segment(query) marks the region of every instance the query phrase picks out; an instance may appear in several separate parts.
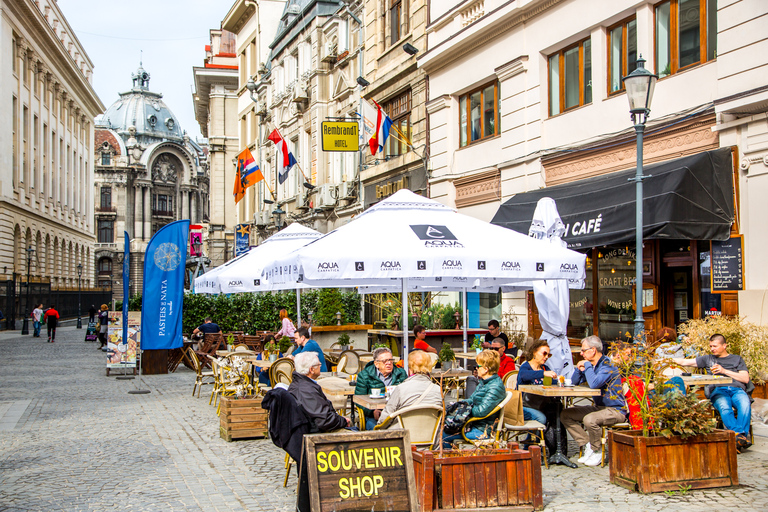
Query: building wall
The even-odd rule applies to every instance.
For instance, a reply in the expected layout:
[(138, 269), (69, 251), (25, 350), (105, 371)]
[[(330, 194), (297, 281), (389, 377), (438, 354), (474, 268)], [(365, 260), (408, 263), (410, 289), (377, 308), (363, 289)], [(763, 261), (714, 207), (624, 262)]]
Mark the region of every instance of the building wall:
[(93, 202), (93, 169), (90, 157), (94, 143), (93, 118), (105, 109), (92, 87), (92, 64), (54, 0), (35, 1), (0, 2), (0, 97), (0, 117), (5, 120), (0, 129), (0, 243), (9, 250), (0, 251), (0, 271), (3, 279), (13, 279), (14, 274), (27, 277), (27, 246), (35, 249), (30, 270), (31, 280), (50, 280), (54, 288), (78, 288), (78, 265), (82, 265), (82, 286), (87, 287), (94, 285), (92, 258), (94, 247)]

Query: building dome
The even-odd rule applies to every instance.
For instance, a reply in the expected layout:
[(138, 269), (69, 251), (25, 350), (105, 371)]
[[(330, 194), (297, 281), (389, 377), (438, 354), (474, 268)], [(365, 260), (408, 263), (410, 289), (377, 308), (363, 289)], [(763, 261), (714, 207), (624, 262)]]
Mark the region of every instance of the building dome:
[(129, 128), (134, 126), (136, 131), (135, 136), (140, 143), (149, 144), (163, 140), (169, 140), (181, 142), (183, 138), (183, 132), (177, 118), (162, 100), (162, 93), (150, 92), (149, 87), (150, 74), (140, 65), (135, 74), (132, 74), (133, 86), (130, 91), (119, 94), (120, 98), (114, 103), (109, 108), (101, 118), (99, 123), (114, 130), (124, 138), (129, 137)]

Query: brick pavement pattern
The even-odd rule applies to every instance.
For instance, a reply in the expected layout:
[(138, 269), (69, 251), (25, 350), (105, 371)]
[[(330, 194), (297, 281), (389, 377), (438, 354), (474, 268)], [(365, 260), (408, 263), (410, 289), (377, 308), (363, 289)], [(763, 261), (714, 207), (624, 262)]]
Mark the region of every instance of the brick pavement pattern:
[[(147, 395), (130, 395), (126, 392), (137, 388), (137, 380), (122, 381), (105, 375), (105, 355), (95, 350), (96, 344), (83, 342), (85, 331), (66, 327), (59, 329), (56, 343), (13, 333), (0, 333), (0, 511), (92, 511), (113, 510), (146, 511), (287, 511), (295, 509), (295, 469), (286, 488), (282, 487), (284, 453), (267, 440), (241, 440), (230, 443), (220, 439), (215, 407), (208, 405), (208, 396), (197, 398), (190, 396), (195, 374), (181, 365), (175, 374), (145, 376), (142, 385), (152, 391)], [(553, 512), (611, 510), (650, 512), (661, 511), (768, 510), (768, 447), (765, 429), (756, 438), (756, 446), (738, 458), (741, 486), (734, 488), (690, 492), (685, 495), (668, 496), (664, 494), (645, 496), (608, 484), (608, 468), (580, 468), (573, 470), (560, 466), (542, 470), (545, 510)]]

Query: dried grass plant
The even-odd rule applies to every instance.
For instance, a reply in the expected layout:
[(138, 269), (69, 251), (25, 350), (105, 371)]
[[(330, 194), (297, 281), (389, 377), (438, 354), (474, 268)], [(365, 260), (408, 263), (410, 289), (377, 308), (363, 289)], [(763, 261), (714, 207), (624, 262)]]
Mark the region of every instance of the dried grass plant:
[(711, 316), (704, 319), (690, 320), (678, 328), (679, 334), (684, 335), (683, 346), (688, 347), (694, 347), (703, 354), (709, 354), (709, 338), (716, 333), (722, 334), (726, 340), (729, 353), (740, 355), (744, 360), (748, 368), (753, 384), (762, 384), (768, 381), (768, 327), (755, 325), (738, 317)]

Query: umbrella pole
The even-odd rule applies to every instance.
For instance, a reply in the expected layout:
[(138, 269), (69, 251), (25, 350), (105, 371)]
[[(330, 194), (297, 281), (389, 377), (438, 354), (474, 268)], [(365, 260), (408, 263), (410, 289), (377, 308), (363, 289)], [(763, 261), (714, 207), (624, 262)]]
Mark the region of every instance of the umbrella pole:
[(408, 352), (408, 343), (409, 339), (408, 326), (408, 311), (407, 278), (403, 278), (402, 283), (402, 310), (403, 327), (402, 325), (403, 333), (403, 342), (402, 360), (404, 364), (404, 369), (408, 370), (407, 362)]
[(301, 293), (301, 289), (297, 287), (296, 292), (296, 297), (297, 319), (297, 328), (301, 328), (301, 298), (300, 300)]
[(467, 296), (467, 290), (465, 286), (462, 290), (463, 294), (463, 326), (463, 352), (467, 353), (467, 324), (468, 320), (467, 315), (468, 317)]

